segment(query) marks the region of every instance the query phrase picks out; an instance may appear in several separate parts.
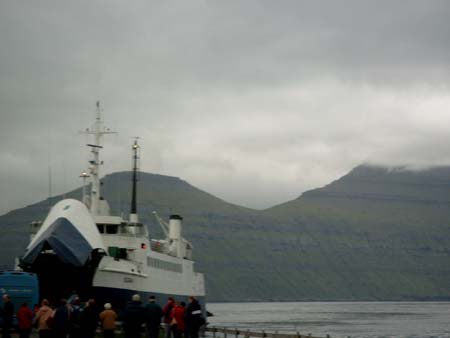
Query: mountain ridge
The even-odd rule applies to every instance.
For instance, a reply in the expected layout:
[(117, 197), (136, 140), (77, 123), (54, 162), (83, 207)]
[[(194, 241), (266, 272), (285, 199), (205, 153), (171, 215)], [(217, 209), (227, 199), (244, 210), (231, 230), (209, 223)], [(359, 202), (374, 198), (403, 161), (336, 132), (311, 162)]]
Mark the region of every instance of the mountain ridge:
[[(367, 166), (358, 166), (347, 174), (325, 186), (305, 192), (295, 199), (263, 210), (245, 208), (225, 201), (193, 186), (178, 177), (141, 173), (138, 188), (138, 212), (142, 221), (149, 225), (152, 236), (162, 236), (161, 230), (151, 215), (155, 209), (164, 219), (174, 212), (184, 216), (184, 234), (194, 245), (194, 258), (199, 269), (205, 272), (208, 298), (215, 301), (270, 300), (437, 300), (450, 299), (450, 190), (450, 167), (417, 172), (396, 170)], [(45, 216), (50, 201), (46, 200), (0, 216), (0, 225), (4, 234), (0, 240), (0, 265), (22, 252), (27, 242), (26, 226), (29, 222)], [(129, 208), (131, 172), (119, 172), (104, 176), (102, 191), (115, 215)], [(79, 188), (64, 195), (77, 198), (82, 194)]]

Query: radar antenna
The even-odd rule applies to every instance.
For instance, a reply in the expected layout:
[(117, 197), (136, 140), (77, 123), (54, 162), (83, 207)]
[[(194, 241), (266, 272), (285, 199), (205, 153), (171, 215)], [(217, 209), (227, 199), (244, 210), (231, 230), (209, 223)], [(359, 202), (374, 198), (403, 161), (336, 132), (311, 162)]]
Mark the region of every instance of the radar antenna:
[(137, 207), (137, 203), (136, 199), (137, 195), (137, 182), (138, 178), (137, 176), (138, 170), (139, 150), (140, 148), (137, 141), (138, 141), (139, 137), (135, 137), (135, 139), (134, 143), (132, 147), (133, 153), (133, 164), (132, 187), (132, 198), (131, 203), (130, 218), (130, 222), (133, 223), (138, 223)]
[(101, 115), (102, 110), (100, 106), (100, 101), (96, 101), (96, 119), (95, 124), (92, 128), (88, 128), (80, 133), (94, 135), (94, 144), (87, 144), (87, 146), (91, 147), (91, 152), (93, 155), (93, 159), (89, 161), (90, 165), (89, 170), (91, 178), (90, 207), (91, 212), (94, 216), (99, 214), (100, 196), (100, 179), (99, 177), (100, 173), (99, 171), (100, 167), (103, 163), (103, 161), (100, 161), (100, 151), (103, 147), (101, 145), (102, 136), (106, 134), (116, 134), (116, 132), (112, 131), (108, 128), (104, 127)]

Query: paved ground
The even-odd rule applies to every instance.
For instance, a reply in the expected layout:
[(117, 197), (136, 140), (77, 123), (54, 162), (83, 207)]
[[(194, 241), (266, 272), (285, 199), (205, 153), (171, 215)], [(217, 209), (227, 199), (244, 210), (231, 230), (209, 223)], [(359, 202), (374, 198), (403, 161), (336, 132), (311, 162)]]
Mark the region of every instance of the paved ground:
[[(35, 331), (31, 334), (30, 338), (39, 338), (39, 335), (37, 331)], [(120, 333), (117, 333), (115, 336), (115, 338), (121, 338), (124, 336)], [(12, 334), (11, 337), (14, 338), (19, 338), (19, 335), (17, 334)], [(96, 336), (96, 337), (101, 338), (103, 338), (103, 335), (100, 333), (99, 332)], [(143, 334), (142, 337), (145, 337)]]

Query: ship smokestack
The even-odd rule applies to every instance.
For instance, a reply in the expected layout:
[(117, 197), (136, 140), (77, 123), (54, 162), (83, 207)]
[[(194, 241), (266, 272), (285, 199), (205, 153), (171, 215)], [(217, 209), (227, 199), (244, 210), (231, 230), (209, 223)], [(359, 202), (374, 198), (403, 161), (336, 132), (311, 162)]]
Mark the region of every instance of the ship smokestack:
[(182, 238), (181, 234), (182, 230), (182, 217), (178, 215), (171, 215), (169, 219), (169, 238), (171, 243), (170, 246), (170, 250), (171, 254), (177, 257), (184, 257), (185, 253), (182, 247)]
[(182, 224), (181, 222), (183, 218), (181, 216), (177, 215), (171, 215), (169, 221), (169, 238), (172, 240), (181, 240), (181, 232)]

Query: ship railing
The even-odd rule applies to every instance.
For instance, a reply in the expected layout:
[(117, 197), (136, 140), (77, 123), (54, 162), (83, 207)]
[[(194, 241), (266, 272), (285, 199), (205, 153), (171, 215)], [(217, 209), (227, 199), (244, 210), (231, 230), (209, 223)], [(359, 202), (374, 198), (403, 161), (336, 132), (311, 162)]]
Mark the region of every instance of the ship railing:
[[(213, 327), (209, 326), (204, 329), (203, 337), (216, 338), (248, 338), (252, 337), (261, 338), (325, 338), (321, 337), (314, 336), (310, 333), (306, 334), (298, 332), (294, 333), (280, 333), (277, 331), (273, 332), (257, 331), (252, 331), (243, 329), (219, 327)], [(326, 338), (331, 338), (330, 335), (326, 335)]]
[(156, 242), (151, 241), (150, 244), (152, 252), (153, 251), (163, 253), (164, 251), (164, 249), (162, 245)]

